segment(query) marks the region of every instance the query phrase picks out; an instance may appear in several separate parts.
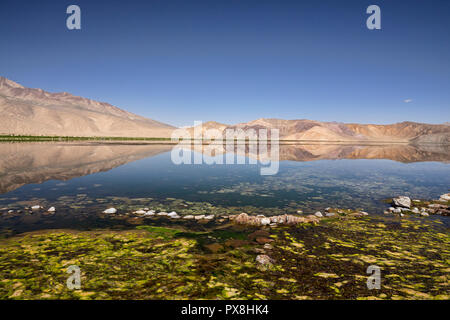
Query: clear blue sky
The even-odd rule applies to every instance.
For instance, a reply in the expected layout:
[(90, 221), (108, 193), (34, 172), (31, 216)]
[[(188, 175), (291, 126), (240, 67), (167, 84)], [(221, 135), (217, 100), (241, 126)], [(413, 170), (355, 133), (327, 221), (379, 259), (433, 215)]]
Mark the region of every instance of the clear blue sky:
[[(398, 0), (345, 0), (271, 1), (259, 0), (193, 1), (189, 0), (105, 1), (85, 0), (32, 1), (0, 0), (0, 74), (29, 87), (36, 87), (53, 92), (65, 91), (78, 95), (107, 102), (135, 113), (175, 125), (192, 125), (194, 120), (236, 123), (264, 117), (369, 123), (391, 123), (405, 120), (433, 123), (450, 122), (450, 1)], [(82, 30), (69, 31), (66, 27), (66, 7), (71, 4), (80, 5), (82, 15)], [(381, 6), (382, 30), (367, 30), (365, 9), (372, 4)]]

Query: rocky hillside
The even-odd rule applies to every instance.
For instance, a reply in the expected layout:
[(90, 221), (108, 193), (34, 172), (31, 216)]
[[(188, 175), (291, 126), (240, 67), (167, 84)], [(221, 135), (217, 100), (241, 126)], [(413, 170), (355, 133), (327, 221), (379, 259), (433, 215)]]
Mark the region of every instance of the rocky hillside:
[(450, 144), (450, 126), (445, 124), (437, 125), (411, 122), (407, 122), (385, 125), (363, 124), (352, 124), (333, 122), (324, 122), (308, 120), (258, 119), (250, 122), (233, 125), (227, 125), (208, 121), (204, 127), (209, 128), (216, 128), (222, 131), (228, 129), (254, 129), (257, 131), (264, 128), (271, 129), (275, 128), (279, 129), (280, 139), (285, 140), (321, 141), (362, 142), (399, 142), (424, 143), (439, 143)]
[(168, 137), (175, 128), (169, 125), (128, 112), (106, 103), (72, 95), (66, 92), (58, 93), (52, 93), (39, 89), (26, 88), (19, 84), (0, 76), (0, 111), (2, 115), (0, 119), (0, 134), (34, 135), (84, 136), (160, 137)]

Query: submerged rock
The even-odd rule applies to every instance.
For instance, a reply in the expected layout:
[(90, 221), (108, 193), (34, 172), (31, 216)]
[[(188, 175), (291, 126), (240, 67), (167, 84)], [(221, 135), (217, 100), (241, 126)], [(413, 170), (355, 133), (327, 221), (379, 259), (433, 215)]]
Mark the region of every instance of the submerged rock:
[(266, 266), (274, 264), (273, 263), (273, 259), (266, 255), (261, 254), (256, 257), (256, 262), (257, 262), (262, 265)]
[(401, 207), (410, 208), (411, 206), (411, 200), (409, 197), (405, 196), (399, 196), (401, 197), (394, 198), (392, 199), (393, 203), (396, 207)]
[(205, 245), (205, 248), (209, 251), (213, 253), (216, 253), (223, 249), (223, 246), (221, 244), (217, 243), (213, 243), (211, 244)]
[(55, 212), (56, 210), (56, 208), (52, 206), (53, 207), (51, 207), (46, 211), (51, 212)]
[(108, 214), (113, 214), (117, 213), (117, 210), (114, 208), (109, 208), (105, 210), (102, 212)]

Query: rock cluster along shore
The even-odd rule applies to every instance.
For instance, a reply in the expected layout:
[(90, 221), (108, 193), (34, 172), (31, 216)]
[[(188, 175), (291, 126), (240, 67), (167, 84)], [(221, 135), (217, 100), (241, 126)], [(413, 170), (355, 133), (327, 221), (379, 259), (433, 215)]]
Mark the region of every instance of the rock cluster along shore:
[(315, 223), (319, 222), (319, 218), (313, 215), (309, 215), (305, 217), (296, 216), (292, 215), (284, 214), (286, 215), (280, 215), (276, 216), (266, 217), (262, 215), (255, 216), (251, 216), (245, 213), (242, 213), (237, 216), (231, 217), (231, 218), (235, 223), (255, 226), (274, 225), (280, 224), (283, 225), (293, 225), (301, 223)]
[(392, 213), (402, 216), (406, 214), (414, 214), (424, 216), (428, 216), (431, 214), (447, 216), (450, 216), (450, 193), (439, 196), (441, 197), (437, 200), (426, 201), (418, 200), (412, 200), (406, 196), (400, 196), (392, 199), (392, 206), (388, 208), (389, 209), (383, 212), (386, 214)]
[[(206, 222), (217, 219), (219, 223), (228, 220), (238, 224), (257, 226), (293, 225), (305, 223), (318, 223), (321, 219), (330, 218), (335, 218), (340, 216), (359, 217), (368, 216), (367, 212), (349, 209), (329, 208), (325, 208), (322, 212), (318, 211), (310, 215), (304, 215), (302, 210), (297, 211), (298, 215), (286, 214), (270, 216), (260, 215), (250, 215), (246, 213), (225, 215), (209, 214), (187, 214), (183, 215), (174, 211), (168, 212), (157, 212), (148, 208), (142, 208), (132, 212), (121, 212), (113, 207), (108, 207), (100, 213), (103, 215), (109, 215), (113, 217), (118, 217), (134, 219), (136, 223), (144, 218), (153, 216), (174, 219), (190, 220)], [(400, 216), (407, 214), (414, 214), (424, 216), (435, 215), (450, 216), (450, 193), (441, 195), (437, 200), (413, 200), (406, 196), (400, 196), (390, 200), (391, 206), (383, 212), (386, 214), (397, 214)], [(52, 215), (56, 213), (57, 209), (53, 206), (46, 209), (40, 205), (36, 204), (21, 210), (12, 210), (4, 207), (0, 210), (6, 210), (5, 215), (10, 218), (23, 213), (29, 214), (40, 213), (46, 215)]]

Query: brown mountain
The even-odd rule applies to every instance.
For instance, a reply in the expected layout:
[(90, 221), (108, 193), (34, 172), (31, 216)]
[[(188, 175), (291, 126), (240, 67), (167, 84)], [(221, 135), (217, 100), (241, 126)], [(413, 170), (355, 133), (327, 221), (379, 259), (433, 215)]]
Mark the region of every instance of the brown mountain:
[(134, 137), (168, 137), (175, 128), (169, 125), (128, 112), (106, 103), (72, 95), (66, 92), (58, 93), (51, 93), (38, 89), (26, 88), (15, 82), (0, 76), (0, 111), (2, 115), (0, 119), (0, 134), (33, 135), (85, 136), (111, 136)]
[(352, 124), (333, 122), (324, 122), (309, 120), (258, 119), (250, 122), (233, 125), (228, 125), (212, 122), (205, 123), (204, 128), (215, 128), (221, 131), (228, 129), (253, 129), (257, 131), (260, 129), (279, 129), (280, 139), (285, 140), (349, 142), (404, 142), (420, 144), (423, 143), (431, 143), (450, 144), (450, 126), (444, 124), (438, 125), (410, 122), (404, 122), (386, 125), (364, 124)]
[[(38, 89), (26, 88), (13, 81), (0, 77), (0, 134), (31, 135), (84, 136), (146, 137), (170, 137), (175, 128), (169, 125), (128, 112), (106, 103), (72, 95), (66, 92), (58, 93), (51, 93)], [(204, 124), (204, 129), (216, 128), (221, 132), (227, 129), (251, 129), (276, 128), (280, 130), (280, 136), (281, 140), (344, 142), (405, 142), (418, 144), (431, 143), (450, 144), (450, 127), (448, 123), (440, 125), (406, 122), (386, 125), (364, 124), (353, 124), (307, 120), (258, 119), (250, 122), (233, 125), (227, 125), (212, 121)]]

